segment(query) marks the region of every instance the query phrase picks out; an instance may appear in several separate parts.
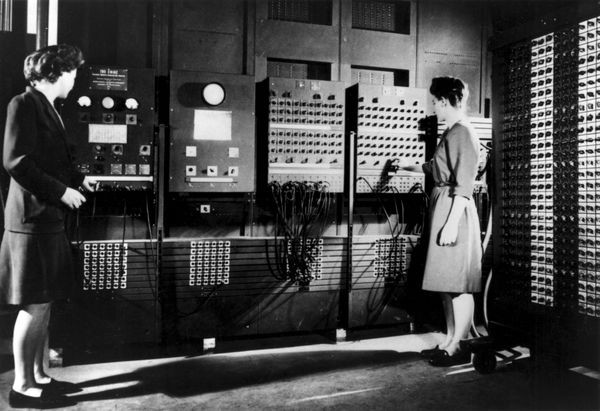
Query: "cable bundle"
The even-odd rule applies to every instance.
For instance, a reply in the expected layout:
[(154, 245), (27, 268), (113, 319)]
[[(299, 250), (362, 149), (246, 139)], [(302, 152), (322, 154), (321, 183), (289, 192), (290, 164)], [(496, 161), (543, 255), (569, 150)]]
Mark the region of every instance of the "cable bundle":
[(305, 286), (316, 277), (315, 271), (318, 265), (317, 255), (322, 243), (321, 239), (325, 226), (331, 203), (331, 194), (327, 189), (327, 185), (319, 183), (287, 182), (283, 184), (273, 181), (270, 185), (273, 200), (275, 215), (275, 225), (274, 229), (276, 270), (271, 267), (272, 274), (279, 280), (289, 280)]

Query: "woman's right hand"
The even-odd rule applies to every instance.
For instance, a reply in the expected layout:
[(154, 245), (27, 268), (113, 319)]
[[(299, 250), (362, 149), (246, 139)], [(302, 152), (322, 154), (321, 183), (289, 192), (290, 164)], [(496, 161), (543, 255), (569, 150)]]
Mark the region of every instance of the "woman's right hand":
[(410, 166), (411, 164), (407, 158), (403, 156), (399, 156), (401, 157), (396, 158), (394, 164), (401, 169), (405, 169), (405, 168)]
[(60, 200), (71, 209), (78, 209), (85, 201), (86, 203), (86, 198), (78, 191), (69, 187), (68, 186), (66, 190)]
[(407, 158), (403, 157), (398, 157), (400, 158), (397, 158), (394, 164), (401, 170), (409, 172), (418, 173), (422, 173), (423, 171), (422, 166), (420, 165), (411, 164), (411, 163)]

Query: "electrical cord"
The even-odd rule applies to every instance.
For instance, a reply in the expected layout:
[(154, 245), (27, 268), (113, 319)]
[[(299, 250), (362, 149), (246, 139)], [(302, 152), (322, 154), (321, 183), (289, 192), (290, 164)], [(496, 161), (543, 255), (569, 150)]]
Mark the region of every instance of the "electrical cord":
[(422, 216), (421, 221), (422, 221), (420, 225), (415, 225), (413, 228), (411, 233), (414, 235), (421, 235), (422, 231), (425, 226), (425, 222), (427, 214), (427, 210), (429, 209), (429, 197), (425, 191), (420, 183), (416, 183), (409, 189), (408, 193), (410, 194), (418, 192), (421, 192), (424, 203), (424, 207), (421, 209), (426, 212), (421, 213)]
[(121, 249), (119, 265), (119, 284), (121, 281), (125, 274), (124, 262), (125, 250), (126, 223), (127, 207), (127, 201), (125, 197), (123, 200), (123, 223), (122, 228)]
[(367, 179), (361, 176), (357, 179), (359, 180), (363, 180), (368, 186), (373, 194), (375, 194), (386, 217), (390, 229), (390, 233), (393, 237), (394, 233), (394, 229), (392, 227), (392, 225), (390, 217), (385, 207), (381, 198), (377, 192), (374, 189)]
[[(402, 234), (406, 234), (406, 228), (407, 226), (405, 218), (405, 210), (404, 203), (400, 198), (401, 208), (401, 219), (402, 220), (398, 219), (398, 221), (402, 221), (402, 228), (400, 232), (398, 234), (396, 238), (400, 236)], [(401, 194), (399, 190), (398, 190), (396, 186), (392, 186), (392, 190), (396, 192), (396, 194), (400, 195)], [(397, 214), (398, 212), (396, 208)]]
[[(154, 263), (155, 273), (155, 281), (159, 272), (158, 255), (158, 248), (156, 251), (153, 245), (154, 239), (152, 232), (150, 217), (148, 195), (145, 195), (145, 200), (146, 220), (147, 226), (150, 242), (151, 258)], [(152, 279), (148, 271), (146, 271), (146, 275), (149, 287), (151, 291), (153, 298), (157, 301), (157, 291), (152, 283)]]
[(331, 197), (326, 184), (315, 182), (304, 182), (291, 181), (281, 184), (277, 182), (270, 182), (270, 187), (274, 208), (274, 246), (275, 261), (272, 265), (267, 244), (267, 262), (270, 270), (275, 278), (279, 280), (289, 280), (303, 284), (309, 283), (314, 277), (314, 270), (321, 238), (326, 226), (326, 218), (329, 213), (331, 201)]
[[(483, 297), (483, 301), (484, 323), (487, 329), (489, 326), (488, 313), (487, 309), (489, 289), (493, 272), (490, 268), (490, 272), (486, 280)], [(488, 222), (485, 235), (482, 244), (482, 255), (485, 255), (489, 242), (491, 238), (492, 226), (492, 208), (490, 205), (490, 209), (488, 218)]]

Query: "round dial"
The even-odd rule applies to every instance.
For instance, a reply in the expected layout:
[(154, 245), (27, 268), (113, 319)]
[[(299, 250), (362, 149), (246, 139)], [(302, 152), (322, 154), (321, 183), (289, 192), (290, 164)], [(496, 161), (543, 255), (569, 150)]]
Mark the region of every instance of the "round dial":
[(225, 97), (225, 91), (222, 85), (215, 83), (210, 83), (204, 87), (202, 93), (204, 101), (208, 104), (214, 106), (220, 105), (224, 101)]

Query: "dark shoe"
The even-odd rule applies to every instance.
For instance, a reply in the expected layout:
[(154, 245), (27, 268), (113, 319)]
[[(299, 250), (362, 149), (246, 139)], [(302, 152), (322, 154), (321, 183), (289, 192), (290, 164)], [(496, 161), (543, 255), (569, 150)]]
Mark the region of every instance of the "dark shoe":
[(439, 353), (429, 360), (429, 363), (434, 366), (447, 367), (462, 364), (466, 364), (471, 362), (471, 353), (468, 351), (460, 350), (455, 353), (451, 356), (446, 350), (441, 350)]
[(51, 379), (50, 383), (44, 384), (38, 384), (40, 388), (49, 392), (49, 393), (66, 394), (75, 393), (83, 390), (76, 384), (70, 382), (62, 381)]
[(431, 349), (427, 349), (423, 350), (420, 352), (421, 356), (428, 359), (432, 358), (437, 355), (440, 351), (442, 351), (439, 347), (439, 345), (436, 345), (435, 347)]
[(9, 393), (9, 405), (13, 408), (35, 408), (42, 409), (64, 407), (74, 405), (77, 402), (65, 396), (49, 394), (46, 390), (42, 390), (42, 393), (40, 397), (33, 397), (22, 394), (11, 389)]

